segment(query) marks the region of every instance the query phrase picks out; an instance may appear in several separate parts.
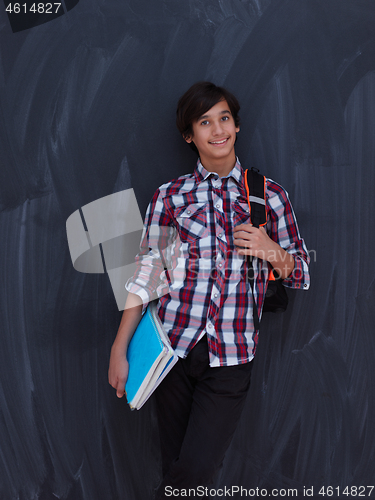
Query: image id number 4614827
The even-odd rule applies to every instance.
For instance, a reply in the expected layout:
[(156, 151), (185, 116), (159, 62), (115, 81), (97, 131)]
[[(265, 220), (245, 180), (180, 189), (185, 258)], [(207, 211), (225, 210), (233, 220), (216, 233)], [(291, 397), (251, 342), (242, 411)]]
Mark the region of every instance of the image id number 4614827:
[[(343, 498), (345, 497), (371, 497), (375, 486), (347, 486), (344, 488), (328, 486), (326, 487), (322, 486), (318, 492), (319, 495), (324, 497), (325, 496), (331, 497), (334, 496)], [(310, 491), (313, 496), (313, 489), (307, 490), (309, 489), (304, 488), (304, 495), (310, 496)]]
[(16, 14), (24, 14), (28, 13), (35, 14), (56, 14), (61, 7), (62, 3), (38, 2), (32, 2), (34, 3), (28, 2), (23, 3), (13, 2), (9, 2), (5, 10), (9, 13)]

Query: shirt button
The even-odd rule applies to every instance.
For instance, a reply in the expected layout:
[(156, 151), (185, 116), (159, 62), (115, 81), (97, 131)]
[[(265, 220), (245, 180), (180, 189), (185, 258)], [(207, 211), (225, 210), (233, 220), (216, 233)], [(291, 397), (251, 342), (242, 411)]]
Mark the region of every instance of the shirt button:
[(208, 323), (207, 328), (210, 329), (212, 328), (212, 324), (210, 323)]
[(214, 295), (214, 298), (217, 298), (218, 296), (218, 294), (216, 292)]
[(219, 265), (220, 269), (222, 267), (222, 263), (220, 263)]
[(216, 208), (219, 209), (220, 208), (220, 204), (216, 204)]
[(220, 239), (222, 237), (222, 233), (221, 232), (218, 236)]
[(192, 213), (191, 212), (190, 210), (187, 210), (187, 213), (188, 215)]
[(304, 288), (308, 288), (306, 287), (308, 286), (305, 282), (304, 287)]

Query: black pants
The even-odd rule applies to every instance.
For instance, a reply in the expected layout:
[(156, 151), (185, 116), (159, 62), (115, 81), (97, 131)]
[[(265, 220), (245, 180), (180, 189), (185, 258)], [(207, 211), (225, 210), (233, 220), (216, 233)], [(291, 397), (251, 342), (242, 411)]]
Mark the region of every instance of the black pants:
[(250, 382), (252, 362), (228, 367), (210, 367), (206, 335), (204, 336), (191, 351), (186, 359), (180, 359), (155, 392), (156, 397), (162, 456), (163, 478), (156, 494), (156, 500), (161, 500), (169, 497), (164, 495), (166, 486), (176, 488), (191, 488), (212, 484), (215, 474), (221, 466), (226, 451), (230, 443), (242, 411)]

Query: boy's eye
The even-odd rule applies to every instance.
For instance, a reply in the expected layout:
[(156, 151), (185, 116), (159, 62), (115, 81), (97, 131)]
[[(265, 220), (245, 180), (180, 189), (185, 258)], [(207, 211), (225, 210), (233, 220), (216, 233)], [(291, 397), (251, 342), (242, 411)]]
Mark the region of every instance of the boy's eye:
[(225, 121), (229, 120), (229, 116), (224, 116), (223, 115), (222, 120)]
[(209, 123), (208, 120), (203, 120), (201, 123), (201, 125), (205, 125)]

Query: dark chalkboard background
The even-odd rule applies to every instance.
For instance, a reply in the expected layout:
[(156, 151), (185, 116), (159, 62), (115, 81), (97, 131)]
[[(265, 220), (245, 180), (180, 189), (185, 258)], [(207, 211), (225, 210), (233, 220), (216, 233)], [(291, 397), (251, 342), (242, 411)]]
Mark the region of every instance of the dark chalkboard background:
[(207, 79), (226, 86), (240, 98), (242, 124), (236, 150), (244, 166), (254, 165), (288, 190), (313, 261), (311, 267), (312, 286), (308, 292), (289, 291), (291, 304), (286, 314), (265, 316), (247, 405), (216, 486), (239, 485), (248, 488), (299, 488), (314, 486), (316, 495), (320, 486), (374, 485), (375, 447), (375, 288), (374, 249), (375, 121), (375, 4), (370, 0), (83, 0), (56, 20), (14, 33), (3, 7), (0, 19), (0, 235), (1, 337), (0, 364), (0, 500), (141, 500), (149, 498), (160, 477), (160, 460), (153, 399), (139, 412), (130, 412), (124, 400), (118, 400), (107, 382), (108, 355), (120, 318), (107, 275), (82, 274), (73, 269), (66, 239), (65, 221), (70, 214), (86, 203), (133, 186), (143, 214), (157, 185), (194, 169), (195, 157), (179, 135), (173, 122), (177, 98), (195, 81)]

